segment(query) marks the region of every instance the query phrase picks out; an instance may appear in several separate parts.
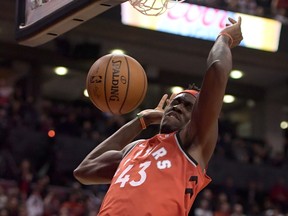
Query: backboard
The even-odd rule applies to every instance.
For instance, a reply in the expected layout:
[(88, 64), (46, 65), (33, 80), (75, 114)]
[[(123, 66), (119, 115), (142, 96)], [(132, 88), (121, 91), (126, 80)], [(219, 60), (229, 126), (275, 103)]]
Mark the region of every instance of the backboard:
[(17, 0), (16, 23), (16, 39), (19, 44), (33, 47), (41, 45), (78, 26), (88, 20), (104, 12), (109, 9), (126, 1), (127, 0)]

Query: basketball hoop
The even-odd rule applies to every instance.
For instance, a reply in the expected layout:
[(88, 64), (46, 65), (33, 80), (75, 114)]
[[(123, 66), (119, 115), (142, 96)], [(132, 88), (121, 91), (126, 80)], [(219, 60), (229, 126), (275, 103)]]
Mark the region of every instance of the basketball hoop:
[(173, 7), (178, 3), (184, 2), (186, 0), (129, 0), (130, 4), (137, 10), (141, 13), (148, 16), (158, 16), (162, 14), (168, 9), (169, 9)]

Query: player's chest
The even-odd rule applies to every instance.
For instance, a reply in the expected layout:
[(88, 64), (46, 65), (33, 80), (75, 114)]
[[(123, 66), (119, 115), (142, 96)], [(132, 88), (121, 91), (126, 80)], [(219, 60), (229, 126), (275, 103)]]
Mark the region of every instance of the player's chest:
[(135, 148), (124, 158), (114, 176), (115, 184), (119, 184), (120, 187), (124, 187), (128, 185), (133, 187), (139, 186), (148, 181), (154, 181), (158, 178), (168, 177), (169, 178), (178, 176), (179, 177), (178, 173), (183, 171), (183, 169), (179, 167), (184, 167), (180, 164), (184, 161), (179, 154), (175, 149), (167, 147), (162, 145), (152, 146), (146, 146), (141, 144)]

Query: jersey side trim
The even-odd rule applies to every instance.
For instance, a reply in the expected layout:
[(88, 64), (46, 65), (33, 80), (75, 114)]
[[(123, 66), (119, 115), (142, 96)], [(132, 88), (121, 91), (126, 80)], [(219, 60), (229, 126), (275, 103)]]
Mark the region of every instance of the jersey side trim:
[(145, 140), (146, 139), (142, 139), (134, 141), (133, 147), (132, 145), (130, 148), (131, 149), (128, 149), (125, 153), (122, 158), (123, 159), (131, 152), (138, 143)]
[(176, 134), (175, 132), (175, 136), (174, 134), (176, 142), (179, 148), (183, 153), (188, 160), (196, 167), (198, 164), (198, 163), (192, 156), (188, 154), (188, 152), (183, 149), (181, 143), (180, 135), (179, 134), (179, 130)]

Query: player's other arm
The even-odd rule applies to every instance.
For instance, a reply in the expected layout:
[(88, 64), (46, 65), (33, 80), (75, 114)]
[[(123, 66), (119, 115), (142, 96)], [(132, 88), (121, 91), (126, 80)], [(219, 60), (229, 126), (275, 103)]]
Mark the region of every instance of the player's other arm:
[(147, 127), (152, 124), (159, 124), (164, 113), (163, 106), (170, 100), (166, 98), (169, 96), (165, 94), (160, 101), (158, 105), (155, 109), (147, 109), (142, 111), (141, 113), (143, 120), (141, 124), (141, 122), (138, 117), (134, 119), (127, 123), (91, 151), (74, 171), (73, 174), (76, 179), (83, 184), (103, 184), (110, 183), (118, 166), (124, 154), (138, 141), (132, 142), (139, 133), (144, 129), (142, 124), (144, 123)]
[(73, 172), (74, 176), (77, 180), (83, 184), (105, 184), (110, 182), (119, 164), (122, 159), (124, 154), (134, 143), (131, 143), (134, 138), (142, 131), (142, 127), (140, 122), (138, 118), (134, 118), (134, 119), (127, 123), (123, 126), (117, 131), (101, 143), (90, 152)]

